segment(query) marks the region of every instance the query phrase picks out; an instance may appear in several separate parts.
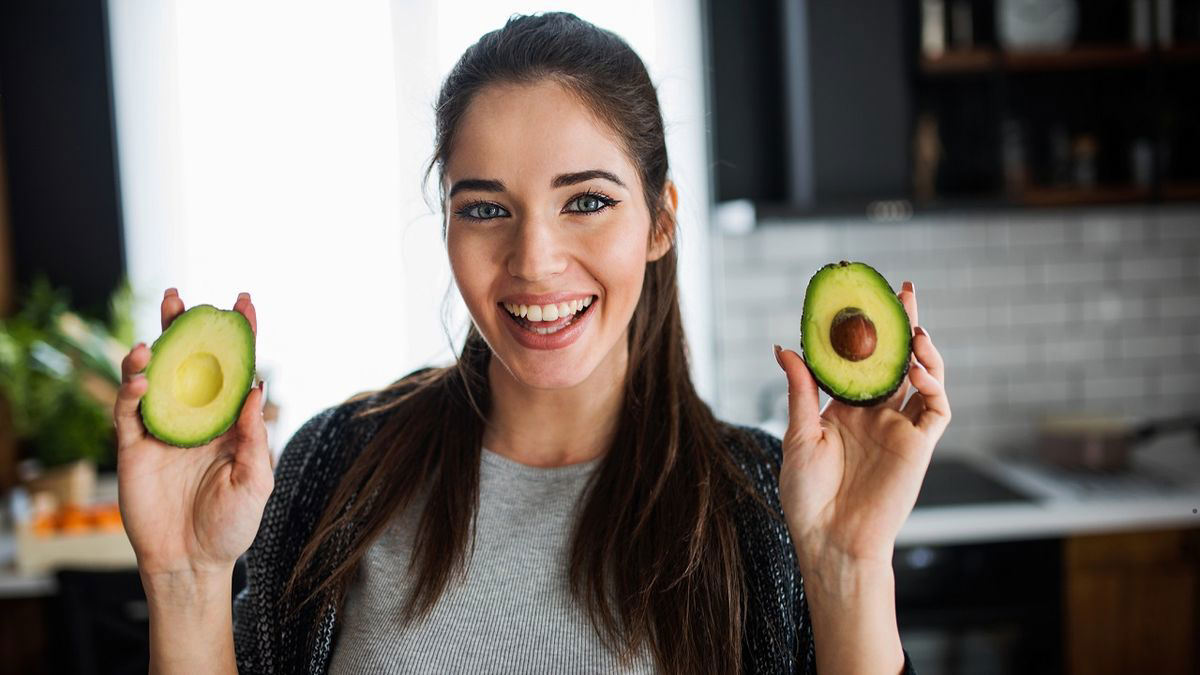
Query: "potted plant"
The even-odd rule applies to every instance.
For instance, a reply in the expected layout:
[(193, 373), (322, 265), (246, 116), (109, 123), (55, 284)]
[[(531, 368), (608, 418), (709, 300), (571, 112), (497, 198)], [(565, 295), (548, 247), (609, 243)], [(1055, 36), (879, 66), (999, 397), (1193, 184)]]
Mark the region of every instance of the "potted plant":
[(115, 436), (111, 415), (120, 381), (120, 361), (132, 338), (132, 299), (128, 281), (122, 283), (111, 298), (108, 323), (83, 318), (71, 309), (64, 292), (53, 288), (43, 277), (32, 283), (17, 315), (0, 320), (0, 395), (7, 399), (13, 430), (21, 450), (18, 455), (36, 460), (39, 470), (31, 482), (31, 491), (51, 490), (62, 504), (86, 502), (93, 492), (97, 465), (112, 464), (115, 451)]

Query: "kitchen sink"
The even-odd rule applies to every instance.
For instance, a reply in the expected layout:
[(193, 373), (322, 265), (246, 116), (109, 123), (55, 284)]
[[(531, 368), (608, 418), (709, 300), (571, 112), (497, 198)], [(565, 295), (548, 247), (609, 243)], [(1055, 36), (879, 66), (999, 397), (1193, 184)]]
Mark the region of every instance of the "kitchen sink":
[(1012, 502), (1031, 502), (1035, 499), (1013, 489), (974, 466), (970, 461), (952, 458), (935, 458), (929, 465), (915, 508), (921, 507)]

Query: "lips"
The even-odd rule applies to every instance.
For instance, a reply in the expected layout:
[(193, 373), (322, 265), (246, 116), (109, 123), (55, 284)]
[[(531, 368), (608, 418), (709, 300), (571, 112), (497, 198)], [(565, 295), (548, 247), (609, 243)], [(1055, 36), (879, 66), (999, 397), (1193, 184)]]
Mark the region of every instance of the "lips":
[(527, 348), (541, 350), (563, 349), (578, 339), (589, 323), (598, 299), (594, 296), (587, 296), (592, 298), (589, 304), (572, 314), (549, 321), (534, 321), (514, 315), (503, 303), (497, 304), (497, 310), (502, 316), (502, 322), (517, 342)]

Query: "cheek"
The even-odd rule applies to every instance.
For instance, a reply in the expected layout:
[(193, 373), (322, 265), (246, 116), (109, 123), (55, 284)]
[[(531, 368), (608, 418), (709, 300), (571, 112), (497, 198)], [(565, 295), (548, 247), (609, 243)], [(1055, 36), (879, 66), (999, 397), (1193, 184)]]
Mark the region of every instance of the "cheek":
[(635, 232), (616, 238), (610, 237), (605, 241), (601, 242), (594, 248), (590, 257), (597, 277), (614, 300), (619, 299), (624, 303), (635, 303), (643, 282), (646, 262), (646, 250), (645, 237)]
[(446, 245), (449, 262), (454, 280), (465, 302), (474, 310), (477, 299), (485, 292), (491, 276), (486, 250), (480, 248), (478, 238), (465, 233), (461, 229), (450, 226), (447, 231)]

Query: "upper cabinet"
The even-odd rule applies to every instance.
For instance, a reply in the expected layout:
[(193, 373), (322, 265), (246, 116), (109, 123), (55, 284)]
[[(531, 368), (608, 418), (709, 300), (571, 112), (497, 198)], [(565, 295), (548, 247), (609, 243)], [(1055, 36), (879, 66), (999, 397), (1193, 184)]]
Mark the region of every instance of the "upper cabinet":
[(804, 0), (755, 3), (709, 0), (706, 9), (716, 201), (748, 199), (763, 213), (868, 212), (903, 215), (913, 209), (971, 205), (1059, 205), (1200, 199), (1200, 0), (857, 0), (853, 3)]

